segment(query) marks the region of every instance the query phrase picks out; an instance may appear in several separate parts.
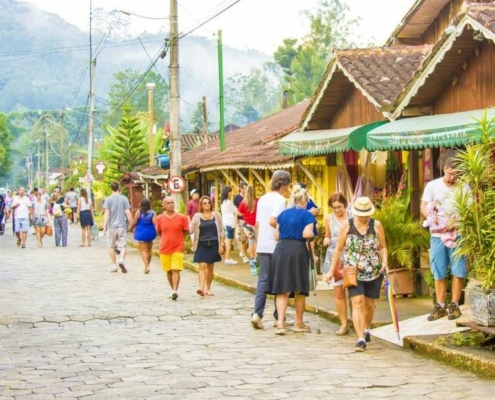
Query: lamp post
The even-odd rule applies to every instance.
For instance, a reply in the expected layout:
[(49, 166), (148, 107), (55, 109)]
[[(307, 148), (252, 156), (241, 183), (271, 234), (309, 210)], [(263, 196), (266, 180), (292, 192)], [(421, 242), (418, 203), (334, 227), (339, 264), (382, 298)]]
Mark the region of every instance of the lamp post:
[(155, 87), (155, 83), (149, 81), (146, 85), (148, 92), (148, 107), (149, 129), (149, 163), (150, 167), (154, 165), (154, 147), (153, 128), (154, 124), (153, 105), (153, 91)]

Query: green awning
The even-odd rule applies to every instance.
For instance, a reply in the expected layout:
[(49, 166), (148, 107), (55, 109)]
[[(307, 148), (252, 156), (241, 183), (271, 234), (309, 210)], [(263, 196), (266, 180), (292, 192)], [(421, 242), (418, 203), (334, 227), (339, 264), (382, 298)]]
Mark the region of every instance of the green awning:
[[(470, 141), (476, 140), (477, 128), (477, 121), (482, 119), (485, 110), (473, 110), (464, 112), (407, 118), (394, 121), (369, 131), (367, 137), (367, 148), (369, 151), (382, 150), (402, 150), (419, 149), (439, 147), (453, 147), (463, 145)], [(495, 109), (487, 109), (487, 117), (490, 119), (495, 117)]]
[(351, 150), (359, 151), (366, 146), (366, 135), (369, 130), (389, 122), (387, 121), (380, 121), (369, 124), (346, 128), (297, 132), (288, 135), (279, 141), (279, 153), (286, 155), (320, 155)]

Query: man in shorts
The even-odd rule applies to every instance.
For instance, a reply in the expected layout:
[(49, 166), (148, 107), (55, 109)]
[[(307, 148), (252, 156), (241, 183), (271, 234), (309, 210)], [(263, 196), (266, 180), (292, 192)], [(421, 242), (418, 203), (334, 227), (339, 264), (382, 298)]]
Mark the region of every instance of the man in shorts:
[[(112, 264), (110, 272), (118, 272), (119, 266), (123, 274), (127, 272), (124, 261), (125, 260), (127, 240), (127, 230), (126, 217), (129, 222), (132, 221), (129, 202), (127, 198), (120, 194), (120, 190), (119, 183), (114, 181), (111, 184), (112, 195), (106, 198), (104, 202), (104, 234), (107, 234), (107, 243)], [(117, 268), (116, 257), (116, 253), (115, 249), (116, 245), (120, 251), (120, 258)]]
[(183, 269), (184, 251), (184, 235), (189, 233), (189, 225), (187, 217), (183, 214), (176, 212), (173, 197), (165, 197), (162, 202), (164, 212), (156, 218), (156, 227), (157, 233), (160, 237), (160, 247), (159, 252), (161, 264), (171, 288), (171, 293), (169, 298), (175, 301), (178, 297), (178, 289), (180, 281), (180, 273)]
[[(443, 231), (434, 230), (430, 226), (430, 267), (435, 280), (435, 287), (437, 302), (427, 319), (433, 321), (446, 315), (450, 321), (458, 318), (462, 315), (459, 307), (459, 303), (464, 283), (464, 279), (467, 275), (466, 259), (455, 255), (455, 248), (447, 247), (441, 240), (440, 235)], [(424, 189), (423, 195), (421, 201), (421, 213), (426, 219), (428, 215), (426, 206), (431, 202), (436, 202), (444, 208), (448, 214), (455, 218), (454, 199), (454, 186), (456, 182), (458, 173), (455, 169), (455, 158), (448, 158), (443, 169), (444, 175), (443, 177), (428, 182)], [(446, 306), (446, 279), (449, 272), (448, 267), (452, 276), (452, 300), (450, 304)], [(466, 185), (461, 190), (469, 192), (470, 188)]]
[(13, 212), (14, 216), (14, 228), (15, 234), (17, 238), (17, 247), (25, 248), (26, 241), (30, 223), (30, 218), (32, 218), (32, 204), (28, 196), (26, 196), (25, 190), (22, 186), (18, 191), (18, 195), (13, 202), (12, 207)]

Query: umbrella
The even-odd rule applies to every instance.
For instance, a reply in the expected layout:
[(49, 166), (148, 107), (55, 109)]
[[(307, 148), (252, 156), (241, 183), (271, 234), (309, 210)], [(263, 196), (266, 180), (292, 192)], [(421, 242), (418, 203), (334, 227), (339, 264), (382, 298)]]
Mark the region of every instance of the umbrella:
[(387, 276), (385, 276), (385, 293), (394, 326), (396, 332), (399, 340), (400, 340), (400, 337), (399, 324), (395, 300), (390, 282)]

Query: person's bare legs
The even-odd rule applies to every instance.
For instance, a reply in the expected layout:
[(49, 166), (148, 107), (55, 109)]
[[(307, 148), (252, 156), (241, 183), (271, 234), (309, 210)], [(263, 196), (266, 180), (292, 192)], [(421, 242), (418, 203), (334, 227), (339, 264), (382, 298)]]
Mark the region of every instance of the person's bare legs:
[(207, 263), (199, 263), (198, 277), (199, 285), (197, 292), (200, 296), (204, 296), (205, 291), (206, 277)]
[(336, 309), (343, 328), (347, 329), (348, 325), (348, 318), (346, 302), (346, 292), (342, 285), (337, 285), (339, 286), (334, 286), (334, 298)]
[(452, 276), (452, 302), (458, 304), (460, 299), (464, 283), (464, 278), (460, 278), (455, 276)]
[(38, 246), (38, 247), (42, 247), (41, 236), (41, 227), (39, 226), (35, 226), (36, 238)]
[(364, 298), (364, 304), (365, 320), (365, 324), (364, 328), (367, 329), (371, 329), (371, 325), (374, 317), (375, 308), (376, 300), (371, 298), (365, 297)]
[(352, 307), (352, 317), (354, 328), (358, 337), (358, 340), (364, 340), (364, 331), (366, 322), (365, 317), (365, 299), (364, 295), (359, 295), (351, 297)]
[(437, 303), (441, 304), (445, 304), (446, 300), (446, 280), (445, 278), (443, 279), (436, 279), (435, 282), (435, 288)]
[(232, 239), (225, 239), (225, 260), (229, 260), (231, 259), (231, 255)]
[(167, 278), (169, 283), (171, 287), (173, 292), (177, 292), (179, 286), (180, 280), (180, 271), (176, 270), (171, 270), (167, 272)]
[(206, 264), (206, 279), (205, 290), (205, 294), (210, 296), (214, 294), (211, 291), (211, 285), (213, 278), (214, 267), (214, 263), (210, 263), (212, 264)]
[(88, 225), (84, 227), (84, 231), (86, 236), (87, 245), (90, 246), (91, 246), (91, 239), (92, 241), (91, 234), (91, 227), (92, 226)]
[(303, 319), (305, 306), (305, 302), (306, 296), (302, 295), (299, 293), (295, 293), (294, 299), (295, 311), (295, 326), (297, 325), (301, 326), (304, 325)]
[(21, 246), (25, 246), (26, 241), (27, 237), (27, 232), (23, 231), (22, 233), (21, 231)]
[(149, 242), (138, 242), (139, 244), (139, 248), (140, 252), (145, 268), (144, 267), (144, 272), (145, 274), (149, 273), (150, 261), (151, 257), (150, 256), (150, 249)]
[(116, 256), (115, 249), (116, 248), (112, 247), (110, 248), (109, 249), (109, 253), (112, 265), (115, 265), (116, 263)]
[[(286, 291), (286, 293), (277, 294), (276, 297), (276, 306), (278, 315), (278, 319), (277, 326), (280, 328), (285, 327), (285, 320), (286, 312), (288, 304), (288, 301), (290, 293)], [(297, 310), (296, 312), (296, 319), (297, 317)]]

